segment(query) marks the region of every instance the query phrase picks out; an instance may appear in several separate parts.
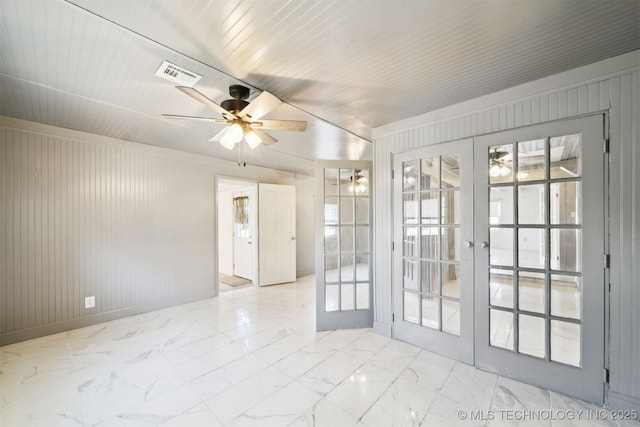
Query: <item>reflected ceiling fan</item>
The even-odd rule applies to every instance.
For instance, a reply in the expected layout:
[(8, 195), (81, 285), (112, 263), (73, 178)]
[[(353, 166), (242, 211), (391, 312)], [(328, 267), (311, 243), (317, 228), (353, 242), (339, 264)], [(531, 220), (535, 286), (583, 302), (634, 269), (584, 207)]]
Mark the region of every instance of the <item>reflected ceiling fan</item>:
[[(354, 169), (353, 172), (343, 176), (343, 174), (341, 173), (339, 179), (340, 184), (344, 184), (349, 183), (348, 190), (352, 193), (364, 193), (367, 189), (368, 176), (359, 169)], [(345, 173), (345, 169), (340, 171)], [(331, 185), (339, 185), (335, 183)]]
[(498, 151), (498, 149), (493, 149), (495, 150), (489, 153), (490, 164), (490, 168), (489, 173), (491, 177), (507, 176), (511, 173), (511, 169), (504, 163), (511, 161), (511, 153), (504, 151)]
[(280, 105), (283, 102), (273, 95), (265, 91), (260, 94), (251, 102), (246, 101), (250, 92), (249, 88), (241, 85), (230, 85), (229, 92), (231, 98), (224, 101), (219, 105), (194, 88), (185, 86), (176, 86), (177, 89), (203, 104), (223, 117), (222, 119), (217, 118), (163, 114), (164, 117), (175, 119), (183, 119), (205, 121), (211, 121), (217, 123), (224, 123), (228, 125), (209, 140), (218, 141), (227, 149), (233, 149), (235, 145), (244, 139), (252, 150), (262, 143), (269, 145), (278, 141), (263, 130), (305, 131), (307, 127), (307, 121), (275, 120), (259, 120), (265, 115)]

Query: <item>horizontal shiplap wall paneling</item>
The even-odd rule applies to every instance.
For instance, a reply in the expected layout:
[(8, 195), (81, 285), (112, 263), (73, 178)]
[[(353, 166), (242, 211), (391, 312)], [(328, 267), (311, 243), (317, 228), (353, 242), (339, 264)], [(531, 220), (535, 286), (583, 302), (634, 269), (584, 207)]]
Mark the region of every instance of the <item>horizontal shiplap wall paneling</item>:
[(640, 84), (637, 70), (614, 77), (602, 79), (493, 106), (463, 115), (431, 121), (415, 127), (379, 136), (373, 145), (376, 162), (376, 184), (375, 251), (377, 259), (374, 270), (376, 289), (376, 315), (375, 322), (379, 323), (378, 330), (391, 330), (392, 294), (391, 249), (392, 223), (391, 161), (393, 154), (413, 148), (586, 114), (609, 111), (611, 124), (610, 187), (611, 232), (610, 241), (612, 255), (611, 274), (612, 289), (611, 296), (610, 390), (630, 399), (636, 405), (640, 398), (640, 288), (640, 257), (638, 237), (640, 230), (640, 180), (637, 171), (640, 166), (639, 116)]
[[(6, 129), (0, 129), (2, 160), (2, 242), (5, 252), (1, 281), (5, 298), (0, 319), (0, 333), (5, 334), (85, 317), (163, 301), (190, 299), (214, 294), (215, 285), (213, 236), (214, 232), (214, 181), (208, 169), (150, 154)], [(83, 299), (88, 296), (96, 296), (96, 308), (85, 309)]]

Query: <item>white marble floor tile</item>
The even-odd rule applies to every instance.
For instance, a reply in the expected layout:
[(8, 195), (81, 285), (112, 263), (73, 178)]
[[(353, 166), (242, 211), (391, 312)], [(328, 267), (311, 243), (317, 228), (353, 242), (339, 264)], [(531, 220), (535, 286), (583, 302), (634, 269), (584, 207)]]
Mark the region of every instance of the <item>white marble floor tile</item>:
[(205, 403), (201, 403), (193, 407), (172, 417), (167, 421), (161, 425), (164, 427), (195, 427), (199, 426), (214, 427), (221, 426), (222, 424)]
[(308, 331), (298, 331), (260, 349), (255, 352), (255, 353), (269, 363), (273, 364), (299, 350), (312, 342), (316, 339), (316, 334)]
[[(550, 398), (549, 391), (508, 379), (504, 378), (498, 378), (497, 386), (491, 404), (491, 411), (499, 415), (510, 411), (514, 413), (549, 413), (550, 405)], [(507, 419), (507, 417), (498, 417), (488, 422), (487, 426), (502, 425), (521, 425), (523, 421), (516, 419)], [(542, 416), (534, 419), (526, 420), (525, 424), (533, 426), (551, 426), (551, 421)]]
[(474, 410), (489, 410), (498, 377), (493, 374), (479, 370), (458, 361), (440, 390), (442, 394), (458, 402), (462, 406)]
[[(566, 414), (565, 418), (525, 425), (564, 426), (640, 426), (636, 421), (613, 421), (611, 412), (594, 405), (484, 372), (447, 358), (377, 334), (370, 329), (358, 329), (315, 332), (315, 284), (312, 275), (295, 283), (262, 288), (254, 287), (231, 291), (208, 299), (6, 346), (0, 348), (0, 427), (98, 426), (137, 426), (158, 425), (191, 427), (229, 425), (325, 426), (329, 427), (374, 426), (470, 426), (517, 425), (517, 420), (500, 418), (500, 411), (547, 411)], [(492, 411), (494, 420), (485, 417)]]
[[(565, 419), (556, 419), (551, 421), (552, 427), (561, 426), (565, 427), (576, 426), (599, 426), (599, 427), (620, 425), (613, 418), (609, 416), (610, 412), (600, 407), (550, 391), (550, 405), (551, 413), (563, 413)], [(634, 425), (640, 427), (640, 414), (639, 419)]]
[[(21, 389), (10, 394), (3, 394), (2, 399), (3, 405), (0, 409), (0, 425), (4, 427), (17, 426), (80, 426), (85, 425), (79, 394), (74, 385), (67, 382), (68, 378), (72, 377), (72, 372), (58, 372), (55, 377), (40, 378), (35, 382), (28, 385), (24, 385)], [(3, 383), (0, 382), (0, 389), (3, 389)]]
[(439, 392), (446, 379), (447, 379), (456, 363), (454, 360), (445, 357), (425, 350), (422, 350), (407, 366), (400, 374), (399, 379), (410, 383), (414, 383), (429, 390)]
[(299, 377), (308, 371), (335, 354), (336, 354), (336, 351), (316, 351), (313, 346), (307, 346), (275, 363), (274, 366), (294, 379)]
[(365, 364), (350, 375), (330, 392), (326, 396), (328, 400), (344, 409), (346, 411), (359, 419), (372, 405), (389, 387), (394, 379), (393, 375), (389, 371), (370, 364)]
[(313, 368), (308, 371), (298, 378), (298, 382), (304, 385), (310, 389), (324, 396), (328, 393), (357, 369), (362, 364), (361, 360), (353, 356), (340, 352), (336, 352)]
[(369, 362), (391, 372), (395, 376), (399, 375), (415, 358), (420, 351), (418, 347), (396, 340), (390, 340), (383, 348), (371, 356)]
[(252, 408), (274, 394), (293, 380), (283, 373), (272, 367), (269, 367), (235, 385), (224, 392), (206, 401), (209, 407), (224, 424), (228, 423), (248, 410)]
[(184, 384), (184, 380), (175, 371), (167, 360), (160, 354), (131, 365), (120, 365), (110, 371), (102, 371), (94, 375), (89, 371), (83, 371), (77, 387), (82, 405), (85, 420), (89, 425), (93, 425), (116, 416), (130, 409), (171, 392)]
[(392, 384), (364, 415), (360, 421), (367, 426), (419, 426), (436, 396), (435, 392), (420, 386), (414, 383), (399, 379)]
[(56, 359), (69, 357), (69, 340), (66, 334), (62, 333), (35, 339), (2, 347), (0, 347), (0, 367), (9, 362), (15, 362), (21, 359), (40, 359)]
[(368, 331), (368, 332), (360, 336), (342, 348), (342, 352), (352, 355), (366, 361), (388, 344), (391, 340), (390, 338)]
[(228, 424), (229, 427), (240, 426), (272, 427), (286, 426), (295, 420), (303, 414), (317, 402), (321, 399), (321, 396), (296, 382), (292, 382), (241, 415)]
[(180, 346), (171, 345), (169, 351), (166, 346), (163, 351), (168, 360), (175, 364), (181, 364), (191, 360), (195, 359), (234, 342), (230, 337), (223, 333), (215, 333), (215, 334), (194, 342), (192, 341)]
[(353, 427), (359, 420), (325, 398), (321, 398), (314, 406), (310, 408), (290, 424), (289, 427)]
[(118, 412), (115, 416), (108, 418), (97, 424), (91, 424), (99, 427), (118, 426), (152, 426), (169, 425), (194, 414), (194, 412), (199, 412), (199, 417), (206, 417), (209, 425), (214, 426), (218, 426), (222, 425), (218, 419), (211, 413), (195, 394), (190, 390), (188, 386), (182, 386), (154, 399), (147, 400), (141, 404), (133, 406)]
[(486, 425), (486, 419), (474, 420), (470, 415), (470, 408), (440, 393), (433, 402), (422, 422), (420, 425), (423, 427), (477, 427)]
[(243, 345), (233, 341), (232, 343), (222, 347), (214, 349), (209, 352), (181, 364), (174, 365), (179, 374), (186, 380), (190, 381), (196, 378), (207, 374), (248, 354)]
[(191, 388), (205, 400), (209, 399), (246, 379), (268, 367), (269, 365), (261, 359), (253, 354), (249, 354), (241, 358), (204, 375), (196, 378), (190, 382)]

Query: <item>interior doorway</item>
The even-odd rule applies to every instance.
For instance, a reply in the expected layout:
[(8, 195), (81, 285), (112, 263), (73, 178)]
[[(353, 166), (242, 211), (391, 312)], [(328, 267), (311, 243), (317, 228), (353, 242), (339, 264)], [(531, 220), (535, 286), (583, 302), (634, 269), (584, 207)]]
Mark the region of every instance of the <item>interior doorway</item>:
[(258, 273), (257, 264), (258, 260), (257, 223), (257, 190), (258, 186), (256, 182), (230, 178), (218, 178), (217, 190), (218, 238), (218, 258), (219, 288), (221, 292), (233, 290), (257, 284)]

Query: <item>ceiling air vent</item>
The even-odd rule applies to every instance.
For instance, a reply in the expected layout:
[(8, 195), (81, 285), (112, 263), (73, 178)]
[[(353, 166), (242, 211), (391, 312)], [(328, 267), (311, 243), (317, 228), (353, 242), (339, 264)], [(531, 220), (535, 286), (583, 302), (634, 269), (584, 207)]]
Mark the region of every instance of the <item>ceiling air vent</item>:
[(155, 74), (157, 76), (178, 84), (182, 86), (188, 86), (190, 87), (196, 84), (203, 76), (197, 74), (193, 72), (189, 71), (167, 61), (164, 61), (158, 69)]

